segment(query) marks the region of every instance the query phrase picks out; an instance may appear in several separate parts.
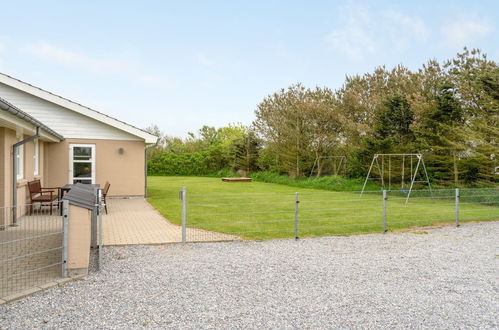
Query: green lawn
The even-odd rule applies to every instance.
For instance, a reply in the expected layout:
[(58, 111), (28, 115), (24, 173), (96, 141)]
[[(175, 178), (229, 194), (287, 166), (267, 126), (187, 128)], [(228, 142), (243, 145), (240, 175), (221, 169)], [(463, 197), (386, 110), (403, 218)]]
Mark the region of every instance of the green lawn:
[[(178, 192), (184, 184), (187, 188), (187, 226), (231, 234), (250, 239), (286, 238), (294, 236), (295, 200), (295, 193), (299, 192), (299, 236), (345, 235), (383, 231), (382, 195), (380, 191), (368, 192), (361, 198), (358, 192), (338, 192), (292, 187), (285, 185), (257, 182), (245, 183), (226, 183), (217, 178), (191, 177), (148, 177), (149, 201), (161, 214), (174, 223), (181, 224), (181, 202), (178, 197)], [(387, 205), (387, 225), (389, 230), (401, 230), (413, 227), (435, 225), (455, 222), (455, 213), (454, 190), (439, 190), (433, 194), (439, 197), (431, 198), (429, 191), (418, 191), (411, 198), (409, 204), (405, 206), (405, 195), (401, 193), (391, 193)], [(461, 190), (460, 222), (474, 221), (499, 220), (499, 189)]]

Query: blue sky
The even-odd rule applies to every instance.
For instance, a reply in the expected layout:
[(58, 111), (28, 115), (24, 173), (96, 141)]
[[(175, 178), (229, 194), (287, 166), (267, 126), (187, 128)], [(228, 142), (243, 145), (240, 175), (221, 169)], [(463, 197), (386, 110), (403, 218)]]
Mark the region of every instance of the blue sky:
[(236, 122), (250, 125), (257, 105), (265, 96), (292, 83), (301, 82), (307, 86), (340, 87), (346, 75), (368, 72), (381, 65), (392, 66), (400, 63), (415, 69), (431, 57), (440, 60), (451, 58), (465, 46), (480, 48), (496, 61), (499, 57), (499, 1), (200, 1), (79, 1), (1, 1), (2, 27), (0, 31), (0, 71), (123, 120), (140, 127), (156, 124), (168, 135), (183, 136), (205, 124), (219, 127)]

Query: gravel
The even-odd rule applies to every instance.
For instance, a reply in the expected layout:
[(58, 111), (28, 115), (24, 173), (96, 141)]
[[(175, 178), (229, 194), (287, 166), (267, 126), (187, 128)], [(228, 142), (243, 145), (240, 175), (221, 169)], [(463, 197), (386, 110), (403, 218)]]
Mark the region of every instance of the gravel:
[(104, 269), (79, 281), (75, 281), (0, 307), (0, 328), (69, 328), (73, 329), (140, 328), (332, 328), (499, 328), (499, 222), (467, 224), (460, 228), (448, 227), (423, 231), (381, 235), (382, 234), (257, 242), (208, 243), (179, 245), (114, 247), (105, 249)]

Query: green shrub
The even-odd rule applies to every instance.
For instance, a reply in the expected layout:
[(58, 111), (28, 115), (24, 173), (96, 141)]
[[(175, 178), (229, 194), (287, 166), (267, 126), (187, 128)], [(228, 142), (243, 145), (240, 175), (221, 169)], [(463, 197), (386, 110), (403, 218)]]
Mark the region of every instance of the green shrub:
[(214, 176), (217, 177), (231, 177), (235, 175), (235, 173), (231, 170), (227, 168), (225, 168), (216, 172)]
[(213, 167), (212, 160), (208, 152), (196, 152), (194, 153), (184, 153), (180, 154), (172, 153), (162, 153), (154, 156), (148, 160), (148, 175), (204, 175), (213, 173), (217, 170)]
[(234, 174), (230, 169), (226, 168), (219, 169), (219, 160), (206, 150), (201, 152), (185, 153), (175, 154), (177, 153), (163, 153), (152, 156), (148, 161), (148, 175), (159, 176), (211, 176), (218, 177), (233, 176)]
[[(303, 188), (310, 188), (337, 191), (361, 191), (364, 182), (364, 178), (354, 178), (352, 179), (339, 176), (327, 176), (315, 178), (301, 178), (293, 179), (286, 175), (282, 175), (275, 172), (258, 172), (249, 175), (253, 180), (263, 182), (281, 184)], [(365, 190), (378, 190), (381, 188), (370, 180)]]

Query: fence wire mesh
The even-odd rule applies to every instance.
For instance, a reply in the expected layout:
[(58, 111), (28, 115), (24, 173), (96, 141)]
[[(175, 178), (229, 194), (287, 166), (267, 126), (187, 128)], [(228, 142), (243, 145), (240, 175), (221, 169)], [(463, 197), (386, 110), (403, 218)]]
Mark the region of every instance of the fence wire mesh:
[(15, 207), (15, 213), (13, 207), (0, 207), (0, 298), (10, 296), (23, 291), (46, 283), (62, 277), (63, 265), (63, 230), (62, 203), (54, 203), (52, 210), (47, 207), (38, 205), (26, 205)]
[(343, 235), (389, 231), (395, 231), (415, 227), (433, 226), (452, 223), (460, 224), (469, 221), (499, 220), (499, 189), (495, 188), (486, 189), (463, 189), (415, 190), (406, 204), (406, 191), (386, 191), (386, 200), (382, 191), (366, 191), (361, 197), (360, 192), (327, 192), (307, 191), (298, 193), (246, 194), (192, 194), (186, 193), (185, 210), (185, 241), (191, 242), (237, 240), (241, 239), (262, 239)]

